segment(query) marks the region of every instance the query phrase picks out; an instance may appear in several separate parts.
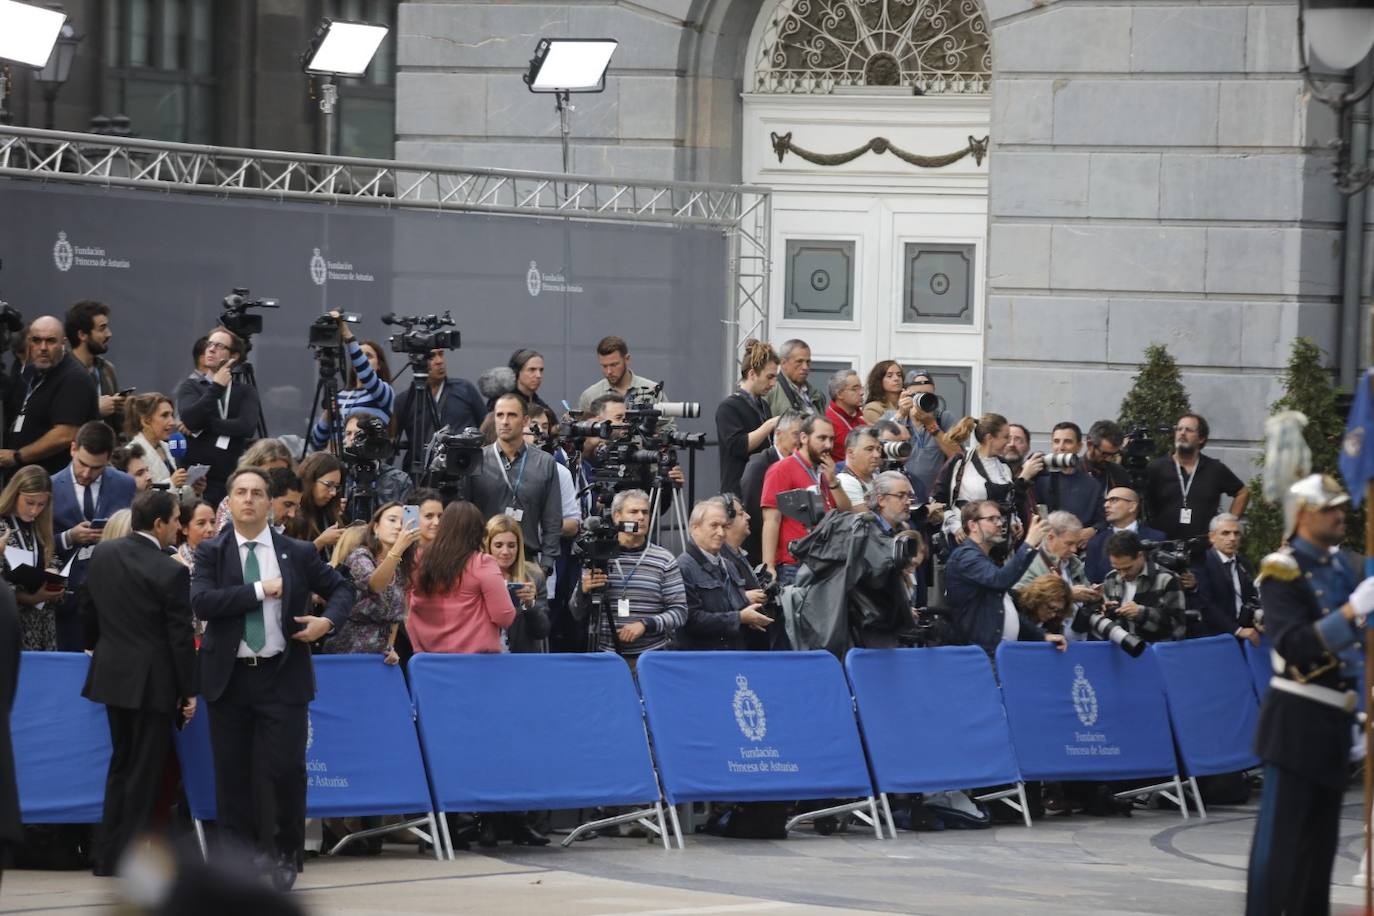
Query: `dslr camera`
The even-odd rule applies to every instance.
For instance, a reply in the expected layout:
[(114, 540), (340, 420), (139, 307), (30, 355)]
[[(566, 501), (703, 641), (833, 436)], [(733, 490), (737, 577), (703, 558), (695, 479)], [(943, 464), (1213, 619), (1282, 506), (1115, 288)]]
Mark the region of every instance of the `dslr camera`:
[(882, 471), (895, 470), (900, 470), (912, 453), (912, 446), (910, 441), (884, 441), (880, 443), (882, 460), (881, 467)]
[(1199, 550), (1209, 543), (1207, 537), (1197, 537), (1188, 539), (1157, 541), (1142, 540), (1141, 545), (1148, 557), (1158, 565), (1177, 575), (1189, 570), (1194, 552)]
[(1095, 611), (1088, 614), (1087, 620), (1089, 632), (1103, 640), (1111, 641), (1133, 658), (1139, 657), (1145, 650), (1147, 644), (1144, 639), (1126, 629), (1113, 618), (1100, 611)]

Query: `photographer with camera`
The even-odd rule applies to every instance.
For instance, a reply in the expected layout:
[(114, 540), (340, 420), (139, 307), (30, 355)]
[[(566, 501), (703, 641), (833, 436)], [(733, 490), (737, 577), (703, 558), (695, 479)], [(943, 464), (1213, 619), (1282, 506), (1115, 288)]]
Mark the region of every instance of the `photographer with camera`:
[(453, 432), (480, 427), (487, 413), (485, 402), (474, 384), (464, 378), (449, 378), (445, 348), (431, 350), (426, 364), (425, 390), (430, 404), (415, 405), (412, 400), (413, 387), (401, 392), (395, 399), (392, 423), (393, 434), (404, 437), (408, 444), (402, 467), (408, 469), (412, 468), (415, 455), (423, 453), (436, 430), (446, 427)]
[[(1127, 631), (1149, 643), (1180, 640), (1186, 636), (1185, 599), (1183, 587), (1178, 577), (1155, 562), (1146, 552), (1139, 537), (1133, 532), (1126, 531), (1113, 534), (1106, 541), (1105, 550), (1112, 569), (1102, 584), (1104, 616), (1114, 620)], [(1077, 630), (1082, 624), (1081, 619), (1074, 622)]]
[(650, 504), (647, 492), (631, 489), (616, 493), (610, 506), (615, 536), (614, 556), (583, 571), (581, 585), (570, 608), (576, 620), (586, 620), (593, 636), (589, 642), (598, 651), (619, 653), (634, 670), (641, 653), (668, 647), (687, 616), (686, 593), (676, 560), (668, 550), (648, 542)]
[(686, 594), (687, 619), (675, 634), (675, 648), (689, 650), (739, 650), (745, 648), (745, 627), (762, 634), (775, 620), (762, 612), (762, 603), (749, 600), (745, 593), (748, 586), (741, 572), (724, 554), (729, 523), (726, 504), (722, 498), (716, 497), (696, 503), (690, 515), (689, 526), (691, 542), (677, 559)]
[(98, 400), (94, 383), (76, 359), (65, 351), (64, 325), (54, 317), (42, 316), (30, 322), (24, 341), (26, 358), (10, 391), (5, 416), (4, 449), (0, 449), (0, 468), (11, 469), (30, 464), (38, 464), (51, 476), (67, 466), (70, 447), (81, 425), (98, 417)]
[(1125, 531), (1133, 532), (1143, 541), (1165, 541), (1164, 533), (1140, 523), (1140, 500), (1136, 491), (1127, 487), (1117, 487), (1108, 491), (1103, 501), (1103, 510), (1106, 524), (1091, 537), (1085, 551), (1085, 571), (1090, 582), (1101, 583), (1112, 569), (1106, 554), (1106, 541), (1115, 533)]
[(851, 505), (851, 511), (865, 512), (867, 498), (872, 486), (873, 476), (880, 470), (883, 460), (883, 452), (875, 428), (866, 426), (850, 431), (845, 441), (845, 465), (837, 477)]
[(1197, 584), (1193, 592), (1195, 600), (1201, 611), (1205, 635), (1231, 634), (1258, 647), (1263, 630), (1258, 591), (1254, 583), (1254, 575), (1239, 550), (1242, 535), (1239, 520), (1229, 512), (1212, 517), (1210, 524), (1209, 538), (1212, 549), (1206, 551), (1204, 558), (1193, 565), (1192, 572)]
[(217, 506), (226, 495), (225, 484), (250, 442), (256, 437), (261, 421), (259, 397), (255, 387), (241, 380), (239, 370), (245, 351), (241, 338), (223, 327), (217, 327), (208, 334), (204, 360), (207, 372), (193, 374), (181, 382), (175, 393), (177, 412), (189, 433), (183, 462), (185, 466), (200, 464), (209, 465), (204, 499)]
[(483, 451), (481, 472), (472, 479), (472, 500), (482, 511), (485, 519), (502, 514), (508, 515), (521, 526), (529, 559), (536, 560), (546, 579), (553, 572), (559, 553), (559, 541), (563, 525), (562, 500), (555, 462), (550, 455), (536, 447), (527, 446), (525, 436), (528, 419), (525, 399), (518, 394), (510, 393), (497, 398), (493, 413), (497, 441)]
[(765, 396), (773, 416), (778, 416), (787, 410), (795, 410), (805, 415), (817, 414), (827, 415), (827, 394), (807, 383), (811, 368), (811, 350), (805, 341), (798, 339), (789, 339), (778, 348), (779, 368), (776, 384)]
[(1185, 414), (1176, 421), (1174, 432), (1174, 454), (1158, 458), (1148, 466), (1145, 499), (1148, 520), (1173, 540), (1206, 536), (1212, 516), (1217, 514), (1223, 494), (1233, 497), (1229, 511), (1238, 518), (1242, 517), (1249, 499), (1249, 490), (1232, 470), (1220, 461), (1201, 454), (1210, 434), (1206, 419), (1196, 414)]
[(783, 516), (778, 507), (778, 493), (794, 490), (808, 490), (820, 496), (825, 511), (850, 508), (850, 501), (839, 483), (832, 452), (834, 428), (824, 417), (812, 415), (801, 420), (798, 448), (789, 456), (770, 467), (765, 475), (760, 501), (763, 518), (761, 546), (764, 564), (781, 585), (790, 585), (796, 577), (798, 566), (789, 549), (791, 542), (805, 536), (807, 528), (801, 521)]
[(961, 450), (959, 442), (949, 434), (956, 424), (956, 419), (941, 407), (941, 400), (937, 394), (933, 377), (927, 369), (916, 368), (906, 372), (904, 393), (899, 402), (899, 411), (906, 409), (905, 420), (901, 420), (909, 431), (912, 451), (905, 468), (909, 478), (920, 481), (920, 493), (929, 493), (941, 469), (949, 458), (957, 456)]
[(1063, 421), (1053, 427), (1051, 435), (1051, 454), (1044, 459), (1046, 473), (1037, 475), (1034, 484), (1036, 502), (1047, 506), (1050, 512), (1069, 511), (1088, 527), (1097, 528), (1103, 523), (1103, 498), (1105, 489), (1100, 481), (1080, 470), (1081, 429), (1075, 422)]
[(331, 319), (336, 323), (339, 343), (346, 351), (348, 362), (348, 378), (352, 385), (348, 389), (337, 392), (334, 405), (325, 405), (319, 419), (309, 433), (309, 444), (312, 449), (322, 449), (342, 433), (344, 423), (355, 415), (365, 415), (375, 417), (385, 424), (389, 424), (395, 397), (394, 391), (384, 376), (384, 356), (376, 348), (375, 344), (358, 344), (343, 313), (335, 308), (319, 321)]
[(1087, 433), (1083, 466), (1086, 473), (1102, 483), (1105, 491), (1118, 487), (1132, 487), (1131, 475), (1121, 463), (1125, 439), (1123, 432), (1118, 424), (1110, 420), (1103, 419), (1093, 423)]
[(743, 472), (750, 456), (765, 449), (778, 422), (765, 398), (775, 385), (778, 373), (778, 359), (770, 344), (751, 338), (745, 342), (741, 366), (741, 380), (738, 389), (719, 404), (715, 416), (720, 454), (720, 492), (734, 492), (739, 490)]
[(409, 475), (389, 463), (396, 450), (387, 425), (380, 418), (369, 413), (356, 412), (348, 416), (343, 433), (343, 460), (346, 472), (345, 491), (349, 496), (350, 520), (362, 522), (364, 513), (369, 517), (380, 506), (389, 502), (406, 503), (414, 485)]
[(1062, 650), (1067, 643), (1062, 635), (1046, 634), (1039, 625), (1018, 614), (1011, 592), (1037, 557), (1037, 550), (1045, 536), (1046, 528), (1038, 516), (1033, 516), (1025, 534), (1025, 539), (1000, 567), (991, 557), (993, 550), (1008, 543), (1007, 520), (996, 501), (984, 499), (967, 502), (959, 512), (964, 539), (950, 554), (945, 573), (945, 605), (955, 626), (967, 644), (978, 645), (991, 657), (1001, 641), (1046, 641)]
[(990, 500), (998, 504), (1004, 515), (1009, 515), (1010, 534), (1016, 536), (1021, 527), (1026, 495), (1035, 476), (1044, 469), (1044, 457), (1036, 453), (1027, 459), (1016, 477), (1000, 457), (1009, 440), (1009, 423), (1003, 415), (988, 412), (978, 419), (973, 430), (977, 446), (948, 464), (937, 483), (934, 498), (947, 506), (943, 528), (961, 542), (968, 532), (959, 513), (960, 508), (974, 501)]

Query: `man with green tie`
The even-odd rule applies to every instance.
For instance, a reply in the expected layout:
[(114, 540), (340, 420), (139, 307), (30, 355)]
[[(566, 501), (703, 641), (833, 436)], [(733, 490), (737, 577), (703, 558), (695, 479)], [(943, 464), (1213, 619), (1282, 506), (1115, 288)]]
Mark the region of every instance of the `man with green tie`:
[[(228, 840), (259, 852), (259, 861), (275, 886), (284, 891), (295, 883), (297, 855), (304, 838), (306, 784), (305, 757), (308, 727), (307, 708), (315, 693), (309, 644), (328, 634), (348, 617), (356, 595), (351, 584), (320, 558), (313, 545), (274, 533), (269, 526), (268, 480), (260, 469), (243, 468), (230, 475), (227, 486), (232, 527), (198, 547), (191, 585), (192, 610), (207, 625), (201, 649), (202, 694), (207, 703), (215, 773), (218, 822)], [(271, 836), (259, 836), (255, 825), (253, 781), (255, 749), (264, 755), (263, 767), (277, 817)], [(311, 593), (325, 600), (321, 617), (311, 613)]]

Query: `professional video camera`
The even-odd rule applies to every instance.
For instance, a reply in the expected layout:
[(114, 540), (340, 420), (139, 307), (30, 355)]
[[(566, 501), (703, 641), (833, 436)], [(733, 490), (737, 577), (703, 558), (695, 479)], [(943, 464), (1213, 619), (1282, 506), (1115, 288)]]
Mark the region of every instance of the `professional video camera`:
[(1160, 541), (1141, 540), (1141, 545), (1149, 557), (1158, 565), (1176, 574), (1187, 572), (1192, 563), (1194, 554), (1202, 550), (1209, 542), (1208, 537), (1200, 536), (1195, 538)]
[(638, 533), (639, 527), (638, 522), (631, 521), (617, 522), (612, 519), (609, 508), (600, 515), (595, 515), (582, 519), (572, 546), (574, 556), (582, 558), (588, 567), (605, 572), (610, 562), (619, 555), (620, 549), (618, 537), (620, 533)]
[(251, 336), (263, 332), (263, 317), (259, 315), (250, 315), (247, 310), (255, 308), (279, 308), (279, 300), (268, 298), (252, 298), (248, 288), (235, 287), (222, 301), (221, 325), (244, 341), (246, 346)]
[[(316, 351), (318, 356), (325, 351), (332, 352), (343, 346), (342, 331), (336, 319), (327, 314), (316, 319), (309, 327), (308, 346)], [(348, 313), (340, 313), (340, 318), (350, 323), (358, 323), (360, 319), (359, 315)]]
[(427, 356), (434, 350), (458, 350), (461, 345), (460, 331), (442, 329), (455, 327), (455, 322), (447, 311), (442, 315), (402, 316), (391, 313), (382, 316), (383, 324), (405, 328), (402, 333), (391, 336), (390, 345), (393, 352), (416, 356)]
[(1133, 483), (1133, 488), (1143, 495), (1145, 486), (1147, 469), (1154, 456), (1154, 434), (1172, 434), (1172, 427), (1159, 427), (1137, 426), (1126, 432), (1121, 452), (1121, 464), (1128, 472)]
[(480, 430), (469, 427), (454, 433), (446, 426), (436, 432), (431, 439), (426, 451), (427, 456), (426, 467), (432, 485), (442, 488), (446, 484), (454, 484), (465, 478), (477, 475), (482, 468), (482, 451), (484, 444)]
[(0, 351), (8, 349), (10, 337), (21, 330), (25, 326), (21, 313), (7, 302), (0, 300)]
[(386, 423), (376, 416), (364, 415), (359, 417), (355, 437), (343, 447), (343, 458), (346, 463), (357, 464), (386, 463), (395, 455), (395, 446)]
[(1133, 658), (1138, 657), (1145, 651), (1146, 643), (1142, 638), (1128, 631), (1114, 619), (1099, 611), (1089, 612), (1087, 620), (1089, 631), (1100, 639), (1109, 640), (1117, 645)]
[(559, 435), (571, 441), (569, 451), (575, 454), (581, 452), (581, 443), (590, 437), (603, 440), (593, 459), (596, 465), (594, 481), (619, 489), (635, 487), (649, 491), (666, 478), (669, 471), (679, 465), (677, 449), (704, 449), (706, 442), (706, 435), (682, 433), (670, 428), (659, 428), (659, 420), (665, 417), (686, 418), (700, 417), (700, 404), (695, 402), (653, 402), (662, 388), (661, 384), (650, 390), (632, 390), (628, 399), (624, 423), (616, 426), (607, 421), (584, 420), (560, 423)]

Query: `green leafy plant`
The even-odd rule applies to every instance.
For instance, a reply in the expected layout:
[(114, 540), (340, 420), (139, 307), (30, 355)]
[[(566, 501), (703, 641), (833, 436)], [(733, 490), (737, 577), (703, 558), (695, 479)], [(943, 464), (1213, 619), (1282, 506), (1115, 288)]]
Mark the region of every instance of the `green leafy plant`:
[[(1153, 457), (1159, 457), (1169, 452), (1172, 447), (1172, 429), (1179, 417), (1191, 411), (1190, 400), (1175, 360), (1163, 344), (1153, 343), (1145, 348), (1145, 360), (1140, 366), (1131, 388), (1120, 405), (1119, 422), (1125, 432), (1139, 426), (1151, 428), (1154, 445)], [(1157, 431), (1167, 428), (1168, 432)]]

